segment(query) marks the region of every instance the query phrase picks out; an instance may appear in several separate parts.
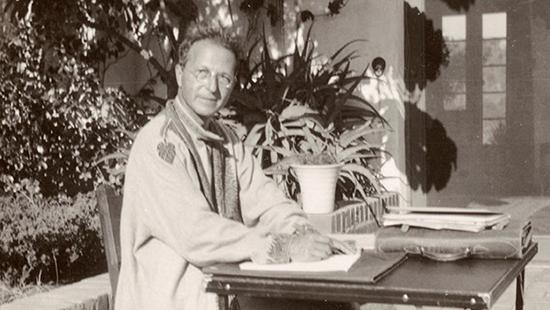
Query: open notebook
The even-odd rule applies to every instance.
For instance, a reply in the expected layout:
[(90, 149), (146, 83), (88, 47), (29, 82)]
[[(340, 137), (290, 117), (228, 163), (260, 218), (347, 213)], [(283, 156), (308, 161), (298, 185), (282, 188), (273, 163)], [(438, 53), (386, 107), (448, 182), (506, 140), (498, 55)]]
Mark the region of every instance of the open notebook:
[(316, 281), (320, 280), (325, 281), (347, 282), (356, 284), (361, 283), (374, 283), (396, 268), (406, 260), (406, 254), (401, 252), (387, 253), (382, 253), (372, 250), (363, 250), (358, 258), (347, 271), (334, 271), (322, 270), (315, 272), (294, 269), (288, 270), (269, 270), (269, 265), (264, 265), (259, 269), (252, 270), (246, 269), (242, 269), (242, 264), (220, 264), (206, 267), (202, 270), (206, 274), (214, 274), (220, 276), (262, 277), (266, 277), (270, 279), (295, 279)]
[(445, 229), (474, 232), (478, 232), (487, 229), (501, 229), (510, 222), (510, 215), (504, 213), (496, 212), (484, 209), (456, 208), (436, 207), (412, 207), (408, 208), (389, 208), (389, 212), (383, 216), (383, 226), (409, 225), (407, 226), (435, 229)]
[[(351, 267), (359, 258), (361, 254), (357, 252), (357, 254), (344, 255), (344, 254), (330, 256), (328, 259), (312, 262), (297, 262), (281, 264), (259, 264), (251, 262), (244, 262), (239, 265), (240, 269), (245, 270), (274, 271), (287, 271), (310, 272), (321, 272), (342, 271), (347, 272)], [(330, 234), (327, 236), (340, 241), (353, 242), (358, 250), (369, 250), (374, 249), (374, 234)]]
[(289, 279), (333, 281), (355, 283), (372, 283), (377, 281), (396, 268), (406, 259), (406, 254), (401, 252), (389, 253), (381, 253), (374, 250), (375, 243), (375, 238), (374, 234), (331, 234), (328, 236), (341, 241), (354, 241), (357, 249), (361, 249), (357, 255), (335, 255), (325, 261), (320, 262), (300, 263), (282, 264), (278, 265), (268, 264), (254, 264), (250, 262), (246, 262), (239, 264), (219, 264), (203, 268), (204, 274), (213, 274), (221, 276), (266, 277), (273, 279)]

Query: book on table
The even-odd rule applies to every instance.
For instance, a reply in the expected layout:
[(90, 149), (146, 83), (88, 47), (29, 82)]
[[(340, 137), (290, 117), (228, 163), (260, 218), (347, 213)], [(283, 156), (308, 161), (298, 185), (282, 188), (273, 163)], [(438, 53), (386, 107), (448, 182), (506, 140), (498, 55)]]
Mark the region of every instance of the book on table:
[(479, 232), (486, 229), (501, 229), (510, 222), (510, 218), (509, 214), (482, 209), (458, 208), (436, 207), (409, 207), (407, 208), (388, 208), (390, 212), (383, 216), (383, 226), (402, 226), (419, 227), (440, 230), (444, 229), (474, 232)]

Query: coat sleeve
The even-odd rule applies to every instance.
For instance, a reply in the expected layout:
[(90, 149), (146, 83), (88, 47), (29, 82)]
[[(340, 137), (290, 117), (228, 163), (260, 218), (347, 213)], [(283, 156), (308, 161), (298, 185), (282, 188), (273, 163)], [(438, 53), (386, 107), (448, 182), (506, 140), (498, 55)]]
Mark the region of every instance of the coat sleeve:
[(242, 209), (243, 219), (248, 226), (259, 224), (259, 226), (267, 228), (270, 232), (277, 233), (293, 233), (297, 226), (305, 225), (309, 225), (307, 218), (297, 203), (287, 197), (284, 193), (273, 180), (265, 175), (257, 158), (252, 155), (252, 151), (241, 143), (237, 143), (235, 149), (240, 189), (241, 211)]
[[(204, 266), (219, 262), (236, 262), (249, 259), (258, 254), (268, 252), (272, 241), (266, 230), (258, 228), (250, 228), (241, 223), (227, 219), (211, 211), (207, 202), (200, 189), (196, 175), (189, 174), (190, 157), (182, 143), (175, 135), (169, 135), (165, 138), (145, 133), (135, 141), (127, 168), (126, 184), (131, 190), (124, 190), (138, 196), (134, 207), (140, 220), (144, 222), (152, 237), (166, 244), (187, 261), (198, 266)], [(172, 144), (176, 153), (163, 159), (158, 149), (159, 143)]]

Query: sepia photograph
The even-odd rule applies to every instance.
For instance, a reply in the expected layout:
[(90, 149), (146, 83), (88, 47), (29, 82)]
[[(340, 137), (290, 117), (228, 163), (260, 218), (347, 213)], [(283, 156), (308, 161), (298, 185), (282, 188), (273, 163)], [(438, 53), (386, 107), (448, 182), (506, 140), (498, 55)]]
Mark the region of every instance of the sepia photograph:
[(377, 310), (452, 309), (533, 310), (550, 309), (550, 0), (0, 0), (0, 310)]

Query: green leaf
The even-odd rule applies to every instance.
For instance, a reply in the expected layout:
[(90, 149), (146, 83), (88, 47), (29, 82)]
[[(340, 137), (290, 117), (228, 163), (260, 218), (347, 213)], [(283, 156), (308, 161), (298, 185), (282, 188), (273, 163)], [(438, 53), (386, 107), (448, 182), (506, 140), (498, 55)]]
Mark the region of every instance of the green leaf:
[(367, 40), (363, 39), (356, 39), (348, 42), (338, 49), (330, 58), (332, 60), (336, 59), (337, 56), (344, 50), (349, 46), (355, 43), (360, 42), (367, 42)]
[(286, 129), (282, 130), (280, 135), (278, 136), (281, 137), (301, 137), (305, 138), (305, 135), (303, 130), (299, 129)]
[(352, 183), (355, 189), (356, 188), (360, 188), (362, 187), (360, 183), (351, 171), (342, 169), (340, 173), (340, 178), (345, 179), (346, 179)]
[(288, 169), (289, 169), (291, 165), (297, 164), (301, 164), (304, 160), (305, 156), (305, 154), (295, 154), (293, 155), (289, 155), (278, 161), (272, 165), (264, 169), (264, 173), (268, 175), (287, 175), (288, 173)]
[(282, 147), (274, 146), (271, 145), (267, 146), (257, 146), (260, 148), (266, 150), (273, 151), (285, 157), (291, 157), (297, 155), (290, 150), (286, 148)]
[(296, 120), (308, 115), (312, 114), (313, 115), (318, 114), (318, 112), (305, 105), (303, 105), (293, 104), (288, 106), (284, 109), (283, 110), (279, 116), (280, 121), (291, 120)]
[(346, 159), (341, 161), (344, 162), (351, 162), (364, 160), (368, 160), (379, 159), (383, 157), (381, 155), (377, 153), (373, 153), (367, 154), (358, 153), (356, 154), (352, 154), (345, 158)]
[[(370, 153), (371, 155), (373, 151), (371, 146), (369, 144), (365, 143), (360, 145), (348, 148), (346, 148), (337, 155), (342, 162), (350, 160), (350, 158), (357, 155), (361, 155), (360, 151), (364, 151)], [(359, 156), (357, 157), (361, 157), (363, 156)]]
[(370, 128), (372, 127), (366, 125), (358, 128), (347, 131), (341, 134), (339, 141), (339, 145), (345, 148), (346, 147), (359, 138), (366, 137), (364, 136), (375, 134), (386, 132), (387, 132), (387, 129), (383, 128)]
[(342, 170), (351, 172), (352, 173), (361, 175), (367, 178), (371, 184), (375, 189), (377, 193), (381, 193), (381, 188), (379, 185), (377, 177), (367, 168), (363, 166), (357, 164), (351, 163), (347, 163), (342, 169)]
[(257, 144), (260, 140), (264, 131), (265, 124), (257, 124), (253, 126), (253, 127), (248, 133), (246, 139), (245, 137), (244, 144), (246, 145), (253, 146)]
[(310, 129), (306, 126), (304, 126), (303, 128), (305, 139), (306, 137), (307, 144), (304, 144), (305, 148), (305, 149), (313, 151), (313, 153), (317, 154), (321, 152), (322, 150), (323, 141), (316, 137), (312, 134)]

